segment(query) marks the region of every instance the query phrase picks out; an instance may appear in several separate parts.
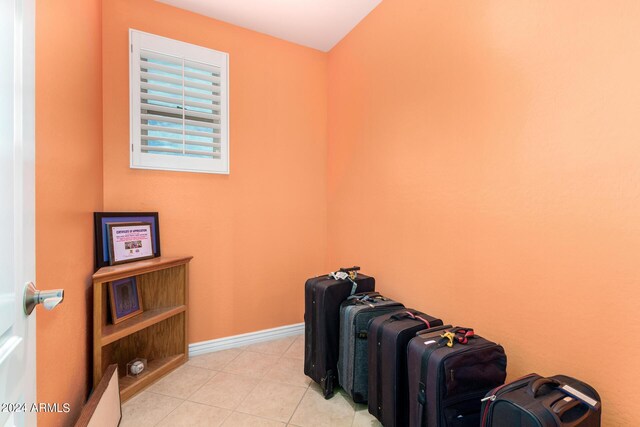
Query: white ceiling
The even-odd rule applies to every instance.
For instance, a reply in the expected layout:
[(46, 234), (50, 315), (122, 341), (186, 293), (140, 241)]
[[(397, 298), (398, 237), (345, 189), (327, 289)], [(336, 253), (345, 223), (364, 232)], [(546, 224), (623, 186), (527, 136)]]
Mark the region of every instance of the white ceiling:
[(161, 2), (246, 28), (323, 51), (328, 51), (356, 26), (365, 16), (383, 0), (156, 0)]

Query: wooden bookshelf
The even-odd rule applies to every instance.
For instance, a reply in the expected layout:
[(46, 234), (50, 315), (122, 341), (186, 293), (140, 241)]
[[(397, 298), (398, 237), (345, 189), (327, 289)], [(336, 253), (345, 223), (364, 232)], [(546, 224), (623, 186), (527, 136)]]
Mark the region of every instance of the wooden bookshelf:
[[(120, 395), (123, 402), (127, 400), (147, 386), (188, 360), (187, 328), (188, 312), (188, 268), (191, 257), (159, 257), (157, 258), (102, 268), (93, 275), (94, 306), (93, 369), (93, 381), (94, 387), (98, 384), (109, 365), (117, 363), (120, 380)], [(108, 284), (115, 280), (135, 276), (142, 299), (143, 313), (117, 324), (111, 323), (108, 298)], [(147, 367), (144, 372), (135, 378), (126, 376), (126, 364), (138, 357), (147, 359)]]

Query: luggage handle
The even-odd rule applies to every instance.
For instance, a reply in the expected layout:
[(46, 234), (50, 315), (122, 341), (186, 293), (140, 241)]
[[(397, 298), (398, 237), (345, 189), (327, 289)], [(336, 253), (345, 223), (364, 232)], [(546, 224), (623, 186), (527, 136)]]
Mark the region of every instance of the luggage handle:
[(539, 378), (531, 383), (528, 391), (535, 398), (537, 397), (541, 387), (545, 385), (552, 385), (560, 391), (570, 397), (586, 405), (589, 409), (598, 410), (600, 409), (601, 403), (567, 384), (552, 378)]
[(449, 325), (443, 325), (436, 327), (431, 328), (429, 329), (421, 330), (417, 332), (416, 331), (416, 336), (418, 336), (432, 333), (452, 328), (452, 325), (448, 324)]
[(417, 316), (418, 312), (415, 312), (407, 310), (400, 313), (394, 314), (394, 315), (390, 317), (395, 320), (399, 320), (403, 319), (408, 318), (415, 320), (418, 320), (424, 323), (427, 327), (427, 329), (431, 328), (430, 322), (424, 318), (418, 315)]
[(552, 411), (561, 419), (566, 412), (582, 404), (579, 400), (573, 398), (567, 396), (567, 397), (563, 398), (556, 402), (551, 406)]
[(562, 385), (560, 381), (550, 378), (540, 378), (530, 383), (528, 390), (531, 395), (536, 399), (541, 388), (546, 385), (552, 385), (556, 387), (560, 387)]
[(357, 299), (353, 302), (357, 305), (360, 304), (364, 305), (368, 305), (369, 307), (373, 308), (379, 303), (387, 301), (391, 301), (390, 299), (385, 297), (381, 295), (377, 295), (372, 297), (366, 297), (361, 299)]
[(585, 403), (575, 398), (568, 396), (555, 403), (551, 407), (551, 409), (561, 422), (562, 422), (563, 426), (570, 427), (576, 427), (581, 425), (590, 415), (590, 411), (588, 410), (579, 418), (569, 423), (562, 421), (563, 416), (570, 410)]
[(351, 295), (346, 299), (348, 300), (361, 300), (372, 299), (376, 297), (381, 296), (379, 292), (371, 291), (373, 292), (368, 292), (358, 293)]
[(360, 270), (360, 267), (358, 266), (352, 266), (354, 267), (344, 268), (340, 268), (339, 271), (343, 272), (348, 273), (352, 271), (354, 271), (356, 272)]

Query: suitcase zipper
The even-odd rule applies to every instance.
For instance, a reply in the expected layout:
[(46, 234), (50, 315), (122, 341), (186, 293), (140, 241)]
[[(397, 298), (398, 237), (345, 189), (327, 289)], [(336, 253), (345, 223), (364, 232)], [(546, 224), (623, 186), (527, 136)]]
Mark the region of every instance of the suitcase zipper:
[(518, 389), (527, 385), (526, 383), (515, 384), (526, 379), (538, 376), (537, 374), (528, 374), (513, 381), (507, 384), (502, 385), (497, 387), (490, 391), (491, 395), (487, 396), (480, 401), (483, 402), (488, 402), (484, 409), (482, 416), (481, 427), (485, 427), (489, 419), (488, 415), (490, 408), (497, 398), (501, 395), (507, 392)]
[[(316, 320), (317, 313), (316, 310), (316, 294), (317, 282), (314, 282), (312, 289), (312, 314), (310, 319), (312, 335), (314, 335), (316, 330), (317, 330), (316, 326), (317, 321)], [(314, 376), (317, 377), (317, 372), (315, 367), (315, 363), (316, 347), (315, 343), (319, 338), (311, 336), (311, 350), (310, 359), (312, 371)]]

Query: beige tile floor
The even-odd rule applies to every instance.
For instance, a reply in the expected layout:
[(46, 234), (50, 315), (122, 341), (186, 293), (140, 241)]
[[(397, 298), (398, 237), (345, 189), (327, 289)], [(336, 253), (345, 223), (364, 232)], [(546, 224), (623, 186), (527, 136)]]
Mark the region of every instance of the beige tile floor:
[(320, 427), (347, 427), (382, 426), (379, 422), (367, 412), (366, 405), (356, 404), (340, 389), (331, 400), (325, 400), (319, 387), (303, 374), (304, 337), (300, 335), (253, 345), (242, 348), (221, 351), (191, 358), (188, 362), (142, 392), (123, 405), (121, 427), (136, 426), (176, 426), (275, 427), (279, 426)]

